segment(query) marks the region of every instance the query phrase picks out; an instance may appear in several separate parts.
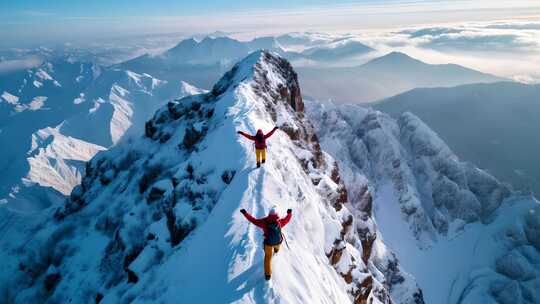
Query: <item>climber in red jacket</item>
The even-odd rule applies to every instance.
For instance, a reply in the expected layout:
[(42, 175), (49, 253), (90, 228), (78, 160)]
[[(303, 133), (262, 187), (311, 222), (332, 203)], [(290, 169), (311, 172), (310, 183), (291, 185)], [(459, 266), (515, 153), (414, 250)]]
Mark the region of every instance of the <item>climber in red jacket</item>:
[(264, 164), (266, 160), (266, 147), (267, 149), (266, 140), (279, 128), (274, 126), (274, 129), (265, 135), (260, 128), (255, 135), (251, 135), (241, 131), (238, 131), (237, 133), (255, 142), (255, 150), (256, 154), (257, 168), (259, 168), (262, 162)]
[(247, 220), (263, 230), (264, 236), (264, 251), (265, 255), (264, 260), (264, 265), (265, 279), (268, 280), (271, 278), (272, 269), (271, 268), (271, 261), (273, 254), (278, 252), (281, 244), (283, 240), (283, 236), (281, 230), (284, 226), (288, 224), (292, 216), (292, 210), (288, 208), (287, 214), (284, 218), (280, 218), (277, 213), (276, 207), (272, 207), (269, 212), (268, 216), (258, 219), (249, 214), (244, 208), (239, 211), (245, 216)]

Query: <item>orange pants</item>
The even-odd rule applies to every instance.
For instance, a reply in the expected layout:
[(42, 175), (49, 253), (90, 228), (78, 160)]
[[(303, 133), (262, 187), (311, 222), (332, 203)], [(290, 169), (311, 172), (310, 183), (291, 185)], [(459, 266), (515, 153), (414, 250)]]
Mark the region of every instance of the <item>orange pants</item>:
[(280, 248), (280, 244), (276, 245), (266, 245), (265, 243), (264, 247), (264, 251), (265, 255), (264, 260), (264, 269), (265, 275), (271, 276), (270, 275), (272, 274), (272, 270), (271, 263), (273, 254), (278, 252)]
[(262, 162), (265, 162), (266, 156), (266, 149), (255, 149), (256, 155), (256, 160), (258, 164)]

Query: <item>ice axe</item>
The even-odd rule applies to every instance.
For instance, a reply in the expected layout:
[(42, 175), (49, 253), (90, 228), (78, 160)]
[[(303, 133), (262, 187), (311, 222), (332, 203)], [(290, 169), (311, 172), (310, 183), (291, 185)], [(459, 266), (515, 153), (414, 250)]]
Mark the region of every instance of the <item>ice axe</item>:
[(287, 240), (284, 234), (282, 232), (281, 234), (282, 236), (288, 249), (290, 250), (290, 248), (288, 244)]

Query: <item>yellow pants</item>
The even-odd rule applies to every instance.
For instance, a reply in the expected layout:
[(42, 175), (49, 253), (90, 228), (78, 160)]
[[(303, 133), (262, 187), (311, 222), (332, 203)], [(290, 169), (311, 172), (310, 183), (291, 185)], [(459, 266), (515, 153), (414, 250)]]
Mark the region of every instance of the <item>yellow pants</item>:
[(272, 272), (271, 263), (273, 254), (278, 252), (280, 248), (280, 244), (276, 245), (266, 245), (265, 243), (264, 247), (264, 251), (265, 255), (264, 260), (264, 269), (265, 275), (271, 276)]
[(255, 149), (256, 151), (256, 160), (258, 164), (262, 162), (265, 162), (266, 156), (266, 149)]

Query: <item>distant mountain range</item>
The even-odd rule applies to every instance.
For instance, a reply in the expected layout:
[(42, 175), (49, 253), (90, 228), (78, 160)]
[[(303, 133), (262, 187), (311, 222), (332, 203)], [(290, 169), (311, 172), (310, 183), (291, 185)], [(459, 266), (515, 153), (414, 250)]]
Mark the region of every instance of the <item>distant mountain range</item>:
[[(0, 143), (4, 146), (0, 166), (5, 173), (0, 179), (0, 199), (13, 200), (10, 194), (17, 193), (18, 203), (44, 199), (40, 206), (51, 205), (50, 195), (42, 195), (42, 189), (24, 193), (32, 187), (23, 186), (39, 184), (54, 189), (55, 197), (61, 193), (66, 194), (79, 180), (84, 169), (82, 164), (99, 151), (114, 146), (123, 138), (142, 133), (143, 123), (157, 107), (172, 98), (203, 92), (200, 88), (208, 88), (235, 62), (258, 48), (264, 48), (296, 62), (309, 61), (320, 68), (297, 68), (304, 95), (317, 99), (331, 98), (337, 101), (361, 102), (386, 97), (419, 86), (449, 86), (463, 83), (497, 81), (502, 79), (456, 65), (430, 65), (400, 53), (392, 53), (372, 60), (362, 66), (350, 68), (321, 68), (334, 60), (373, 54), (373, 49), (349, 37), (338, 38), (326, 34), (288, 34), (275, 37), (261, 37), (248, 41), (241, 41), (219, 35), (200, 39), (190, 38), (157, 55), (145, 55), (108, 67), (74, 60), (71, 55), (65, 58), (49, 50), (43, 50), (49, 59), (36, 68), (0, 75)], [(69, 147), (77, 142), (85, 146), (82, 154)], [(41, 174), (51, 179), (37, 178)]]
[[(255, 51), (233, 66), (208, 92), (170, 101), (158, 108), (150, 120), (137, 119), (161, 102), (168, 82), (143, 73), (106, 68), (73, 103), (90, 107), (82, 116), (34, 132), (29, 156), (39, 170), (35, 178), (44, 178), (53, 183), (60, 172), (66, 183), (77, 181), (75, 166), (85, 164), (84, 178), (61, 203), (31, 214), (16, 212), (0, 203), (0, 303), (369, 303), (373, 304), (540, 303), (540, 203), (532, 197), (520, 195), (474, 164), (463, 162), (435, 132), (414, 114), (405, 113), (396, 118), (367, 107), (303, 100), (297, 74), (288, 60), (266, 51)], [(538, 87), (526, 93), (523, 88), (499, 85), (477, 92), (479, 101), (461, 105), (463, 118), (451, 120), (451, 125), (465, 134), (476, 130), (460, 120), (491, 119), (491, 127), (516, 112), (509, 134), (518, 138), (522, 116), (527, 123), (539, 110), (522, 101), (537, 95)], [(268, 282), (263, 275), (263, 232), (246, 221), (240, 210), (262, 219), (275, 204), (280, 217), (293, 213), (282, 222), (284, 243), (272, 262), (274, 270)], [(105, 143), (115, 144), (87, 161), (80, 161), (101, 148), (65, 134), (68, 122), (90, 128), (97, 125)], [(252, 143), (236, 135), (238, 131), (270, 130), (276, 125), (278, 129), (268, 141), (267, 162), (257, 169)], [(510, 101), (505, 112), (482, 109), (497, 93), (506, 91), (500, 99)], [(440, 90), (431, 96), (452, 102), (457, 95)], [(203, 92), (183, 82), (170, 87), (191, 93)], [(17, 96), (4, 94), (4, 103), (16, 108)], [(142, 131), (137, 137), (116, 136), (134, 129)], [(103, 118), (85, 126), (85, 115)], [(439, 106), (451, 117), (454, 107)], [(538, 125), (525, 125), (536, 132)], [(519, 148), (513, 147), (515, 156), (520, 154)]]
[[(443, 87), (474, 83), (484, 83), (501, 81), (505, 79), (453, 64), (428, 64), (402, 53), (394, 52), (376, 58), (360, 66), (352, 67), (327, 67), (330, 63), (373, 54), (374, 49), (353, 39), (331, 39), (289, 34), (276, 37), (262, 37), (247, 41), (240, 41), (227, 37), (207, 37), (199, 41), (192, 39), (184, 40), (171, 49), (159, 55), (143, 55), (118, 65), (119, 68), (134, 71), (138, 73), (148, 73), (157, 78), (177, 81), (184, 80), (199, 87), (208, 88), (235, 61), (258, 49), (268, 49), (293, 62), (303, 63), (296, 68), (302, 82), (305, 95), (313, 99), (324, 100), (332, 99), (337, 102), (346, 102), (361, 103), (370, 102), (395, 95), (417, 87)], [(302, 64), (309, 61), (309, 65)]]
[(89, 63), (58, 60), (45, 62), (36, 68), (15, 72), (0, 76), (0, 169), (3, 173), (0, 177), (0, 203), (9, 203), (9, 207), (20, 212), (32, 212), (61, 202), (74, 186), (79, 183), (85, 168), (85, 162), (89, 160), (97, 153), (114, 145), (123, 139), (141, 134), (144, 128), (144, 123), (157, 108), (170, 99), (203, 92), (185, 82), (161, 80), (144, 73), (140, 74), (116, 67), (108, 68)]
[(540, 85), (531, 85), (509, 82), (486, 84), (474, 84), (448, 88), (415, 89), (374, 104), (375, 108), (397, 117), (403, 113), (408, 111), (418, 116), (439, 134), (461, 158), (470, 161), (491, 172), (500, 179), (510, 183), (518, 189), (532, 191), (540, 195), (540, 137), (537, 133), (540, 129)]
[(227, 37), (206, 37), (200, 41), (193, 38), (183, 40), (174, 47), (159, 55), (143, 55), (120, 64), (120, 67), (140, 72), (160, 69), (162, 72), (165, 66), (169, 69), (175, 68), (178, 74), (187, 73), (186, 68), (195, 66), (208, 68), (213, 67), (217, 69), (210, 71), (217, 74), (212, 81), (206, 80), (202, 84), (200, 79), (192, 79), (188, 76), (187, 80), (199, 86), (209, 87), (211, 82), (215, 81), (220, 74), (224, 72), (223, 67), (229, 67), (232, 63), (254, 51), (261, 49), (272, 51), (291, 60), (296, 60), (300, 59), (316, 61), (326, 61), (341, 60), (371, 52), (373, 49), (357, 41), (349, 39), (341, 39), (326, 41), (316, 40), (312, 40), (305, 49), (299, 50), (294, 49), (297, 44), (309, 40), (307, 37), (297, 37), (285, 35), (276, 37), (259, 37), (249, 41), (241, 41)]
[(309, 97), (319, 100), (331, 100), (341, 103), (362, 103), (374, 101), (401, 93), (414, 88), (423, 87), (448, 87), (471, 83), (485, 83), (503, 81), (505, 79), (454, 64), (428, 64), (399, 52), (392, 52), (386, 55), (374, 59), (360, 66), (354, 67), (336, 67), (332, 68), (308, 67), (301, 67), (297, 68), (304, 90)]

